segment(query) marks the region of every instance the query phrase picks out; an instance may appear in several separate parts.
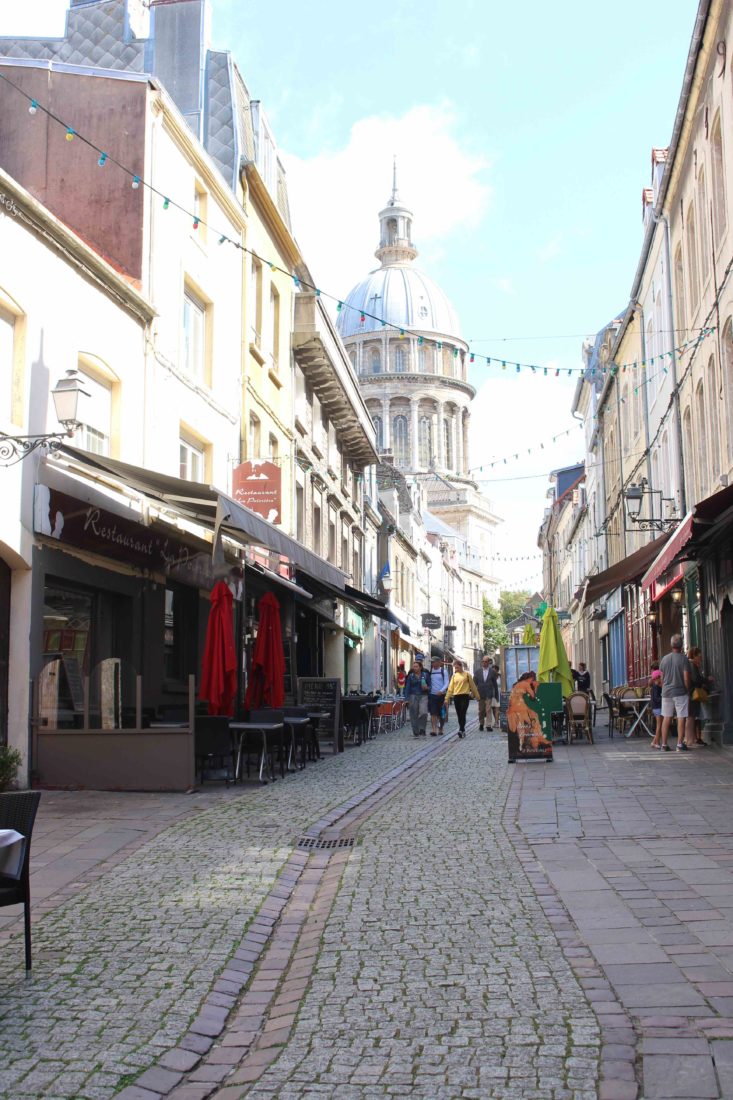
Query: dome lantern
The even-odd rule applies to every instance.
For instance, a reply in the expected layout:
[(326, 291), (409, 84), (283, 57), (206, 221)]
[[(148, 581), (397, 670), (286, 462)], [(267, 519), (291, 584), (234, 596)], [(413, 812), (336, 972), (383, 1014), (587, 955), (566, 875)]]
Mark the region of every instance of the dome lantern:
[(380, 224), (380, 244), (375, 254), (384, 267), (392, 264), (412, 262), (418, 254), (411, 241), (412, 212), (400, 202), (397, 189), (396, 156), (393, 163), (393, 186), (391, 196), (386, 206), (379, 214)]

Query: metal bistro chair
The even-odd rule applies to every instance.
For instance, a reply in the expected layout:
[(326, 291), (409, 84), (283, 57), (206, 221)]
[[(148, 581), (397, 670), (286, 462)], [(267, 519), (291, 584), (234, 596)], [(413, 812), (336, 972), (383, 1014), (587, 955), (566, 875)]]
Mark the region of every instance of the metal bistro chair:
[(0, 907), (22, 904), (24, 908), (25, 958), (26, 975), (30, 974), (32, 965), (31, 952), (31, 906), (29, 873), (31, 840), (34, 823), (42, 792), (34, 791), (21, 792), (8, 792), (0, 794), (0, 828), (14, 830), (23, 835), (26, 841), (21, 870), (18, 878), (0, 874)]
[(593, 745), (593, 737), (591, 717), (591, 699), (585, 692), (573, 692), (566, 698), (566, 707), (568, 727), (568, 742), (570, 743), (576, 735), (585, 736), (589, 743)]
[(342, 719), (346, 738), (350, 738), (356, 744), (362, 744), (366, 739), (366, 732), (368, 716), (368, 711), (361, 699), (345, 698), (342, 701)]
[(194, 746), (195, 762), (200, 774), (200, 781), (203, 786), (204, 773), (207, 768), (217, 767), (226, 770), (225, 780), (227, 787), (234, 778), (236, 750), (229, 726), (229, 718), (225, 716), (197, 716), (194, 721)]
[(616, 698), (618, 709), (617, 725), (620, 731), (625, 733), (627, 727), (631, 725), (636, 719), (636, 712), (632, 707), (623, 704), (625, 699), (634, 699), (638, 698), (638, 693), (636, 689), (628, 686), (624, 686), (619, 690)]

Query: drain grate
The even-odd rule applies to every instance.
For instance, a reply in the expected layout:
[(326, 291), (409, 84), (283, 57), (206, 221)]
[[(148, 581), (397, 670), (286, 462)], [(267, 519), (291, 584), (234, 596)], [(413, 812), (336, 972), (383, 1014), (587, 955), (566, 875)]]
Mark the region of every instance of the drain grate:
[(317, 837), (303, 836), (299, 840), (297, 846), (300, 849), (312, 850), (319, 849), (329, 849), (350, 848), (354, 846), (355, 842), (355, 837), (351, 836), (342, 837), (335, 839), (322, 839)]

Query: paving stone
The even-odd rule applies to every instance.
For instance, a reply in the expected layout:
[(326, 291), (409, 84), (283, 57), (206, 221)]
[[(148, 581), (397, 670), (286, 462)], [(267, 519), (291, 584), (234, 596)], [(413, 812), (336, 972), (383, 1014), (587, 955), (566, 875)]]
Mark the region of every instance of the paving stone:
[(164, 1094), (170, 1091), (181, 1082), (182, 1077), (182, 1073), (173, 1071), (160, 1066), (156, 1066), (147, 1070), (138, 1079), (136, 1083), (139, 1087), (146, 1088), (157, 1093)]
[(160, 1059), (159, 1064), (165, 1068), (182, 1072), (186, 1072), (194, 1068), (200, 1060), (200, 1056), (194, 1052), (178, 1047), (166, 1052)]
[(719, 1093), (712, 1058), (692, 1055), (645, 1055), (643, 1059), (644, 1095), (647, 1100), (676, 1100), (676, 1098), (693, 1098), (701, 1100), (718, 1097)]

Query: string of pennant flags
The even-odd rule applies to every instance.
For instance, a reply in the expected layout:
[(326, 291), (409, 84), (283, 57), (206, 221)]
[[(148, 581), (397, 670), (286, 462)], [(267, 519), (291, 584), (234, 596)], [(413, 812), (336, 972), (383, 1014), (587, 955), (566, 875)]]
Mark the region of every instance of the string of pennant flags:
[[(316, 296), (334, 302), (339, 315), (345, 309), (358, 312), (360, 325), (365, 325), (368, 319), (377, 323), (383, 328), (397, 332), (400, 338), (414, 337), (419, 347), (430, 346), (442, 351), (444, 341), (427, 337), (417, 331), (396, 324), (378, 315), (351, 305), (343, 299), (320, 288), (263, 256), (209, 223), (196, 212), (191, 211), (167, 195), (139, 174), (134, 172), (36, 99), (30, 96), (5, 74), (0, 72), (0, 78), (27, 101), (29, 114), (34, 116), (41, 112), (64, 130), (67, 143), (77, 141), (88, 147), (97, 157), (97, 164), (100, 169), (112, 164), (129, 178), (132, 190), (146, 190), (157, 197), (166, 211), (173, 209), (188, 217), (194, 231), (204, 227), (215, 236), (219, 245), (228, 244), (264, 264), (274, 273), (282, 274), (291, 279), (295, 288), (314, 292)], [(504, 356), (490, 356), (468, 349), (468, 359), (471, 364), (481, 364), (514, 374), (529, 372), (534, 376), (559, 378), (586, 374), (590, 376), (642, 371), (682, 353), (688, 346), (714, 331), (713, 326), (701, 330), (698, 337), (649, 359), (622, 364), (609, 364), (591, 368), (547, 366), (508, 359)], [(474, 469), (481, 470), (509, 460), (509, 456)], [(455, 359), (459, 356), (459, 348), (448, 344)], [(553, 437), (553, 441), (569, 432), (562, 432)], [(516, 452), (512, 457), (516, 459), (520, 456)]]

